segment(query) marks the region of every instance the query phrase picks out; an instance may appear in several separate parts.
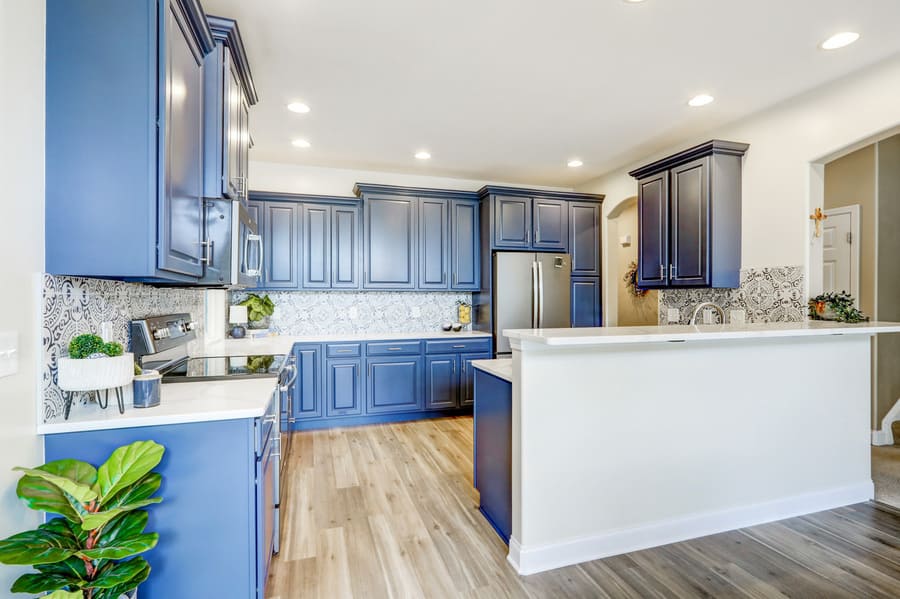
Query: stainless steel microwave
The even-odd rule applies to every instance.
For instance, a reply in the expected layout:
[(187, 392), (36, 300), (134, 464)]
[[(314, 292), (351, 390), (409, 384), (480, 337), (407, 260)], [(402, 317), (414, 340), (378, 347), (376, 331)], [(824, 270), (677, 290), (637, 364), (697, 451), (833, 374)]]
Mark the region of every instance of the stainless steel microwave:
[(263, 244), (258, 225), (242, 202), (228, 199), (207, 199), (203, 201), (205, 206), (204, 265), (204, 275), (200, 282), (205, 285), (233, 288), (254, 287), (258, 285), (263, 269)]

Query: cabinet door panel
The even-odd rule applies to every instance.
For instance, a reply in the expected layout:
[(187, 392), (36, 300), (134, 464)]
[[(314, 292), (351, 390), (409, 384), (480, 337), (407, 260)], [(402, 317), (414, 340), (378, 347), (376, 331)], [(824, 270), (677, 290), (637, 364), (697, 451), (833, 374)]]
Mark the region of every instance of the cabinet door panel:
[(601, 224), (601, 207), (600, 203), (584, 202), (570, 202), (569, 207), (569, 249), (572, 259), (572, 276), (600, 276), (600, 246)]
[(464, 407), (473, 405), (475, 400), (474, 383), (476, 369), (472, 366), (471, 362), (477, 360), (492, 359), (492, 355), (489, 351), (488, 353), (478, 353), (460, 354), (461, 371), (460, 378), (460, 405)]
[(576, 277), (571, 280), (571, 327), (601, 327), (601, 303), (600, 292), (601, 286), (599, 278)]
[(363, 285), (367, 288), (411, 289), (415, 287), (416, 259), (416, 223), (415, 198), (395, 197), (366, 198), (364, 209), (365, 218), (364, 231), (365, 274)]
[(302, 204), (300, 218), (302, 230), (301, 238), (302, 242), (301, 258), (302, 262), (302, 283), (304, 288), (329, 288), (331, 284), (331, 241), (330, 237), (331, 219), (331, 207), (324, 205)]
[(647, 288), (658, 288), (666, 286), (668, 279), (668, 251), (669, 235), (668, 208), (669, 186), (668, 171), (639, 180), (638, 185), (638, 217), (639, 221), (638, 244), (638, 282), (639, 286)]
[(458, 354), (449, 354), (448, 355), (426, 356), (426, 375), (425, 379), (426, 391), (425, 405), (426, 409), (447, 408), (457, 408), (459, 393)]
[(232, 60), (230, 48), (223, 47), (225, 62), (225, 72), (226, 76), (224, 113), (225, 115), (223, 148), (225, 153), (222, 161), (224, 186), (228, 197), (235, 199), (242, 199), (242, 195), (245, 190), (245, 182), (241, 180), (241, 141), (242, 127), (240, 111), (240, 106), (242, 91), (237, 72)]
[(703, 158), (672, 169), (671, 174), (672, 187), (671, 194), (671, 259), (672, 269), (670, 282), (672, 286), (701, 286), (710, 284), (708, 231), (709, 215), (709, 158)]
[(536, 249), (566, 250), (568, 239), (568, 209), (566, 201), (535, 198), (533, 202), (534, 241), (532, 245)]
[(265, 204), (265, 221), (266, 225), (264, 242), (266, 249), (264, 260), (264, 266), (265, 274), (263, 286), (267, 288), (299, 288), (297, 261), (297, 206), (293, 204), (272, 202)]
[(480, 288), (480, 237), (479, 206), (478, 202), (451, 200), (451, 257), (450, 261), (451, 281), (451, 289), (458, 290), (476, 290)]
[(333, 288), (354, 289), (359, 287), (358, 269), (359, 253), (359, 209), (355, 206), (332, 206), (332, 224), (331, 228), (332, 244), (331, 264), (332, 272), (331, 284)]
[(166, 27), (164, 102), (164, 114), (163, 147), (165, 151), (158, 228), (160, 235), (157, 262), (160, 269), (200, 277), (203, 272), (202, 254), (203, 132), (203, 85), (202, 56), (197, 48), (179, 7), (173, 2), (168, 5)]
[(448, 204), (446, 200), (436, 199), (420, 199), (419, 204), (419, 259), (418, 288), (427, 289), (446, 289), (448, 285), (447, 269), (449, 244)]
[(531, 240), (532, 216), (531, 210), (532, 202), (531, 198), (527, 198), (507, 196), (494, 196), (494, 246), (508, 248), (530, 248)]
[(368, 375), (367, 392), (367, 413), (378, 413), (419, 410), (423, 408), (422, 393), (423, 389), (422, 380), (423, 360), (421, 356), (412, 356), (405, 358), (371, 358), (367, 360)]
[(297, 370), (297, 378), (295, 382), (293, 404), (293, 419), (308, 419), (322, 417), (322, 347), (318, 345), (298, 345), (294, 347)]
[(327, 391), (326, 411), (328, 416), (358, 415), (362, 413), (361, 390), (361, 359), (327, 360), (327, 379), (326, 383)]

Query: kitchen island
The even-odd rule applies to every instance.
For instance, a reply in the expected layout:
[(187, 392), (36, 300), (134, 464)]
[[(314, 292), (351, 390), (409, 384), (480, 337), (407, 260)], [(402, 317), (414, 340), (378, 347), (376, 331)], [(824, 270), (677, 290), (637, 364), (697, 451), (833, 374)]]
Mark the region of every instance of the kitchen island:
[(503, 331), (512, 343), (511, 470), (512, 522), (508, 558), (521, 575), (724, 531), (869, 500), (873, 497), (870, 462), (870, 337), (877, 333), (900, 332), (900, 323), (845, 324), (816, 322), (710, 326), (641, 327)]

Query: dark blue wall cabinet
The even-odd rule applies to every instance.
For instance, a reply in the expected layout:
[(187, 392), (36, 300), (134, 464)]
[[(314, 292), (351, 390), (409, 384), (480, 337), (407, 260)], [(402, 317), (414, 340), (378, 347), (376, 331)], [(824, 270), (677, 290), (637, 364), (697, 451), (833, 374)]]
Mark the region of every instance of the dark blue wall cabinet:
[(322, 404), (323, 388), (322, 384), (323, 368), (322, 346), (318, 344), (298, 344), (293, 347), (297, 369), (297, 377), (294, 387), (293, 410), (293, 418), (297, 420), (317, 418), (323, 416)]
[(360, 237), (359, 228), (359, 207), (355, 205), (336, 205), (331, 207), (331, 287), (338, 289), (355, 289), (359, 287)]
[(452, 199), (450, 203), (451, 231), (450, 265), (451, 279), (451, 290), (478, 290), (481, 282), (480, 273), (481, 252), (480, 219), (479, 203), (477, 201)]
[(301, 256), (302, 287), (312, 289), (319, 288), (326, 289), (331, 287), (331, 278), (332, 272), (331, 263), (332, 255), (330, 234), (331, 228), (331, 207), (326, 205), (308, 204), (301, 204)]
[[(573, 215), (570, 208), (570, 203), (599, 206), (604, 196), (600, 195), (491, 186), (487, 186), (478, 191), (482, 200), (490, 203), (491, 232), (492, 236), (491, 243), (493, 250), (529, 250), (563, 252), (571, 251), (570, 231)], [(578, 212), (579, 220), (584, 218)], [(597, 222), (599, 228), (599, 212)]]
[(209, 16), (208, 21), (215, 43), (215, 49), (205, 58), (204, 71), (205, 132), (204, 145), (204, 195), (209, 198), (218, 197), (247, 201), (248, 186), (249, 126), (249, 106), (255, 105), (258, 100), (246, 53), (237, 23), (231, 19)]
[(196, 0), (131, 1), (105, 0), (82, 2), (51, 0), (47, 1), (46, 64), (46, 270), (51, 273), (157, 281), (196, 281), (202, 272), (203, 60), (215, 45), (204, 14)]
[(417, 199), (412, 197), (379, 195), (364, 198), (364, 287), (369, 288), (394, 289), (414, 289), (416, 285), (416, 245)]
[(741, 179), (742, 157), (750, 146), (742, 143), (718, 140), (712, 140), (637, 169), (628, 174), (638, 179), (638, 203), (639, 225), (638, 241), (639, 267), (639, 285), (646, 288), (691, 287), (737, 288), (740, 282), (741, 250)]
[(571, 307), (571, 327), (601, 327), (601, 282), (599, 277), (572, 277), (571, 282), (571, 291), (570, 295)]
[(449, 256), (449, 237), (450, 231), (448, 202), (443, 199), (424, 198), (418, 201), (419, 211), (419, 233), (418, 237), (419, 249), (419, 259), (418, 288), (423, 289), (447, 289), (449, 282), (448, 276)]
[(599, 277), (601, 273), (600, 249), (601, 245), (601, 204), (594, 202), (569, 202), (569, 251), (572, 261), (572, 276), (588, 276)]

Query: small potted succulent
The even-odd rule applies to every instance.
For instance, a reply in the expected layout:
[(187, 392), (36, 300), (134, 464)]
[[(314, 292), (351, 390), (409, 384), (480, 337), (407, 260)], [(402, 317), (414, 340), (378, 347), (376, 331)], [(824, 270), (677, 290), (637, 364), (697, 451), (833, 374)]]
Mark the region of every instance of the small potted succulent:
[(274, 312), (275, 304), (268, 295), (261, 296), (251, 293), (242, 301), (238, 305), (247, 306), (249, 324), (251, 329), (264, 329), (269, 328), (270, 318)]
[(161, 486), (162, 476), (152, 470), (160, 463), (165, 450), (163, 446), (148, 440), (117, 448), (99, 469), (88, 463), (72, 459), (57, 460), (34, 468), (15, 468), (24, 473), (17, 486), (16, 493), (31, 509), (60, 515), (47, 520), (36, 529), (15, 534), (0, 541), (0, 563), (18, 566), (33, 566), (37, 572), (22, 574), (9, 589), (14, 593), (43, 594), (52, 599), (134, 599), (139, 585), (150, 576), (151, 565), (140, 555), (156, 546), (160, 535), (144, 532), (150, 515), (144, 508), (161, 501), (155, 494)]
[(856, 323), (868, 321), (868, 317), (857, 308), (854, 298), (846, 292), (838, 293), (825, 293), (810, 299), (808, 303), (809, 309), (809, 317), (814, 320), (827, 320), (848, 323)]
[(131, 383), (134, 375), (134, 354), (124, 352), (122, 345), (116, 342), (104, 342), (101, 337), (91, 334), (83, 334), (74, 338), (68, 345), (68, 357), (60, 357), (58, 367), (58, 384), (64, 391), (92, 391), (123, 387)]

